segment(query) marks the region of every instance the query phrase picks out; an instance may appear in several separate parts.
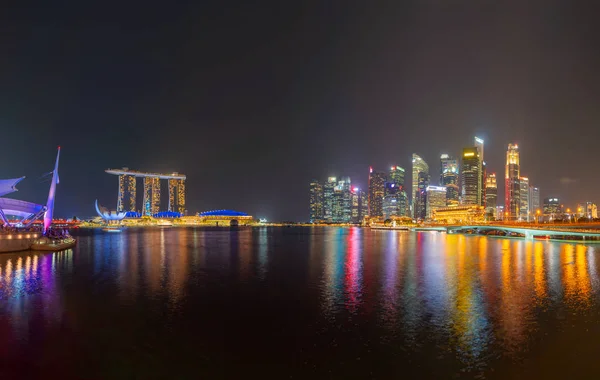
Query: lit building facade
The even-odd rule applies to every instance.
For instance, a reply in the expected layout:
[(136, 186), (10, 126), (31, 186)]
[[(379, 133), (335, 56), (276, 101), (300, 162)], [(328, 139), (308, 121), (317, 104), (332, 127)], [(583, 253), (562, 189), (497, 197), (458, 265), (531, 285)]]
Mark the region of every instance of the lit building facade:
[(459, 206), (439, 208), (433, 211), (433, 220), (441, 223), (452, 224), (477, 223), (484, 221), (484, 215), (485, 211), (483, 206), (471, 205), (459, 205)]
[(597, 205), (592, 202), (588, 201), (588, 202), (578, 204), (577, 207), (577, 215), (579, 218), (596, 219), (598, 218)]
[(169, 194), (169, 200), (168, 211), (173, 212), (177, 212), (184, 216), (185, 212), (185, 181), (180, 179), (168, 179)]
[(402, 186), (398, 185), (394, 182), (386, 182), (385, 189), (385, 194), (383, 202), (383, 215), (384, 219), (390, 219), (393, 217), (401, 217), (408, 216), (408, 208), (407, 195)]
[(519, 217), (520, 213), (520, 182), (519, 184), (520, 172), (519, 152), (517, 144), (509, 144), (507, 151), (505, 173), (505, 213), (506, 219), (515, 220)]
[(486, 195), (485, 209), (487, 217), (491, 219), (495, 219), (498, 218), (497, 213), (497, 182), (496, 173), (489, 173), (486, 177), (485, 187), (486, 189), (485, 193)]
[(309, 193), (310, 217), (309, 219), (310, 223), (318, 223), (323, 221), (324, 216), (324, 212), (323, 185), (320, 181), (316, 180), (312, 180), (310, 183)]
[[(425, 190), (428, 185), (429, 181), (429, 167), (427, 163), (419, 156), (416, 154), (412, 154), (412, 189), (411, 196), (412, 200), (413, 216), (416, 219), (423, 218), (426, 216), (424, 211), (425, 207), (424, 202), (421, 206), (422, 210), (417, 211), (418, 196), (419, 187), (423, 192), (422, 196), (425, 197)], [(423, 178), (427, 178), (426, 185), (420, 182), (420, 173), (424, 173)]]
[(496, 219), (499, 220), (504, 220), (505, 214), (504, 210), (504, 206), (500, 205), (499, 204), (496, 208)]
[(531, 217), (530, 203), (529, 196), (529, 179), (526, 177), (519, 177), (520, 192), (519, 215), (519, 219), (522, 221), (530, 221)]
[(160, 211), (160, 179), (157, 177), (145, 177), (143, 183), (144, 181), (144, 192), (143, 205), (144, 203), (143, 215), (147, 216), (151, 216)]
[(332, 221), (335, 223), (351, 223), (352, 217), (352, 206), (351, 185), (351, 181), (349, 177), (342, 177), (334, 188), (332, 210)]
[(151, 216), (161, 211), (160, 204), (161, 180), (168, 180), (169, 201), (168, 208), (168, 212), (177, 212), (182, 215), (185, 215), (186, 195), (186, 191), (185, 184), (186, 176), (175, 172), (168, 174), (141, 172), (124, 168), (120, 169), (106, 169), (106, 173), (119, 176), (119, 191), (117, 203), (117, 212), (137, 212), (136, 207), (136, 191), (137, 177), (143, 178), (143, 196), (142, 215)]
[(458, 161), (447, 154), (442, 154), (440, 157), (440, 185), (446, 187), (446, 197), (447, 205), (458, 205), (459, 201), (459, 170)]
[(333, 222), (333, 216), (334, 194), (334, 190), (337, 183), (337, 177), (328, 177), (327, 182), (323, 186), (323, 218), (325, 222)]
[(427, 191), (426, 191), (429, 186), (429, 174), (425, 172), (419, 172), (417, 182), (417, 190), (415, 195), (414, 210), (414, 218), (418, 220), (425, 220), (427, 217)]
[(405, 169), (399, 166), (392, 166), (390, 169), (387, 180), (389, 182), (394, 183), (398, 186), (404, 187), (405, 181)]
[(433, 220), (433, 212), (438, 209), (446, 207), (446, 188), (442, 186), (431, 186), (431, 185), (426, 188), (426, 219)]
[(352, 201), (352, 210), (351, 223), (362, 223), (363, 219), (368, 215), (368, 207), (367, 196), (365, 192), (356, 187), (352, 189), (351, 197)]
[(370, 167), (368, 190), (368, 202), (369, 216), (373, 218), (383, 217), (383, 202), (385, 187), (386, 177), (384, 173), (376, 172)]
[(482, 201), (481, 197), (482, 193), (480, 186), (481, 182), (481, 164), (477, 147), (463, 148), (461, 173), (462, 183), (462, 204), (469, 205), (475, 205), (482, 206)]
[(589, 219), (596, 219), (598, 218), (598, 214), (597, 205), (591, 202), (587, 202), (586, 205), (586, 217)]
[(477, 149), (479, 156), (479, 171), (478, 186), (480, 194), (479, 195), (479, 202), (478, 204), (485, 207), (486, 197), (485, 192), (486, 188), (485, 184), (486, 178), (485, 180), (486, 172), (486, 166), (484, 158), (484, 140), (478, 137), (474, 137), (474, 145)]
[(544, 198), (543, 210), (544, 218), (547, 220), (551, 221), (561, 217), (563, 213), (562, 207), (559, 198)]
[(117, 212), (129, 211), (136, 212), (136, 177), (132, 175), (121, 174), (118, 176), (119, 180), (119, 190), (117, 204)]
[(530, 211), (530, 215), (537, 215), (539, 210), (540, 215), (542, 210), (541, 208), (540, 195), (540, 188), (536, 187), (530, 185), (529, 190), (529, 199)]

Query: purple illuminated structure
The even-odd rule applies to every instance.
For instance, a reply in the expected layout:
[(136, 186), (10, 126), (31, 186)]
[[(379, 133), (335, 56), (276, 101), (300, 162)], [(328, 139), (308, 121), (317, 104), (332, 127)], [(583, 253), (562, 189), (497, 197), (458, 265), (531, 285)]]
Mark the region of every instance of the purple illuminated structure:
[(52, 222), (53, 215), (56, 186), (59, 182), (58, 171), (59, 160), (60, 154), (60, 147), (59, 145), (54, 169), (52, 173), (52, 180), (48, 196), (46, 207), (46, 212), (44, 213), (43, 224), (43, 233), (46, 234)]
[(55, 166), (52, 172), (52, 180), (46, 206), (25, 201), (9, 198), (3, 198), (4, 195), (17, 191), (16, 185), (26, 177), (22, 177), (13, 179), (0, 180), (0, 220), (7, 226), (11, 225), (6, 215), (21, 217), (18, 225), (25, 227), (29, 226), (34, 222), (43, 216), (43, 231), (45, 235), (52, 222), (55, 195), (56, 191), (56, 186), (59, 182), (58, 173), (58, 168), (60, 152), (60, 146), (58, 149)]

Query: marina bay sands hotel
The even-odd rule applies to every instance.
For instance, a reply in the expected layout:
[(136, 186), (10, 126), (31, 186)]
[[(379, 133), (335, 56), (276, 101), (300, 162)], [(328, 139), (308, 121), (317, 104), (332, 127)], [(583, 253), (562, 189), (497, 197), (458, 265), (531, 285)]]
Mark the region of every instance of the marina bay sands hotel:
[(168, 211), (173, 212), (177, 212), (184, 216), (185, 212), (185, 184), (186, 176), (175, 172), (170, 174), (150, 173), (131, 170), (127, 168), (120, 169), (107, 169), (105, 172), (119, 177), (119, 186), (117, 206), (117, 212), (137, 212), (136, 205), (136, 179), (142, 176), (144, 186), (142, 215), (147, 215), (152, 216), (160, 211), (160, 202), (161, 198), (160, 193), (161, 188), (159, 180), (164, 179), (168, 181), (169, 200), (168, 207)]

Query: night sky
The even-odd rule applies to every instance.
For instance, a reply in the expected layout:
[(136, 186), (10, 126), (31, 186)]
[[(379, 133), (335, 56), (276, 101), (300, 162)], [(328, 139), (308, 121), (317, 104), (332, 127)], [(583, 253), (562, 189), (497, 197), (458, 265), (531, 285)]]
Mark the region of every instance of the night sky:
[[(104, 173), (104, 169), (124, 167), (150, 171), (178, 171), (187, 175), (187, 202), (190, 213), (228, 207), (272, 220), (306, 220), (308, 216), (308, 184), (311, 178), (347, 175), (365, 189), (370, 165), (381, 171), (396, 163), (410, 171), (410, 156), (416, 152), (430, 164), (433, 182), (437, 185), (440, 153), (459, 155), (463, 147), (471, 146), (475, 135), (485, 139), (487, 168), (503, 177), (506, 146), (510, 142), (518, 142), (521, 152), (521, 173), (541, 189), (541, 197), (558, 196), (573, 208), (575, 202), (589, 200), (600, 202), (600, 177), (597, 170), (600, 129), (600, 22), (593, 2), (549, 1), (498, 5), (480, 1), (407, 1), (308, 1), (80, 2), (13, 2), (0, 13), (0, 128), (3, 143), (0, 178), (27, 176), (14, 197), (44, 203), (49, 184), (38, 177), (52, 169), (56, 146), (62, 146), (56, 216), (92, 217), (94, 199), (115, 209), (118, 178)], [(505, 191), (499, 185), (499, 201)]]

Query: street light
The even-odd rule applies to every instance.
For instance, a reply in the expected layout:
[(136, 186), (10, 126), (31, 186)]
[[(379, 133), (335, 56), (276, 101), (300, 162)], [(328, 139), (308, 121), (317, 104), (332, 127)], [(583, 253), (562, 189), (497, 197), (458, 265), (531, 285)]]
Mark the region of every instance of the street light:
[(539, 223), (540, 210), (538, 208), (536, 211), (536, 223), (540, 224)]

